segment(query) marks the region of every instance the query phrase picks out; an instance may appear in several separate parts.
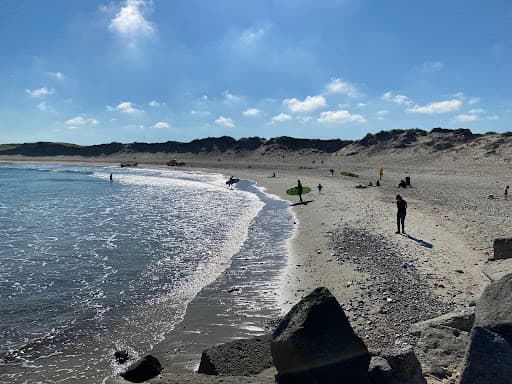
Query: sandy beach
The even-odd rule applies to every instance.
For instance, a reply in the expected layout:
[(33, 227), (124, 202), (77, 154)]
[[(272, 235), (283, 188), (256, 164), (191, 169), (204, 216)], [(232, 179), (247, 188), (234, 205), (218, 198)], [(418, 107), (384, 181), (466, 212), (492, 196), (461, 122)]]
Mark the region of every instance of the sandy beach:
[[(511, 222), (509, 211), (512, 201), (502, 197), (509, 170), (505, 163), (472, 163), (468, 160), (447, 163), (439, 159), (431, 162), (375, 159), (350, 161), (314, 155), (296, 156), (282, 160), (277, 157), (260, 162), (232, 161), (224, 159), (215, 162), (212, 157), (188, 158), (185, 171), (213, 172), (253, 181), (266, 192), (289, 202), (294, 219), (295, 232), (289, 243), (289, 254), (277, 293), (283, 315), (301, 298), (318, 286), (327, 287), (336, 297), (349, 317), (352, 326), (371, 349), (411, 342), (406, 332), (412, 324), (456, 309), (472, 306), (484, 287), (495, 277), (512, 270), (512, 265), (506, 261), (488, 261), (494, 238), (508, 236)], [(396, 234), (396, 211), (395, 196), (398, 192), (407, 201), (406, 234)], [(285, 195), (286, 189), (296, 185), (298, 178), (313, 191), (303, 197), (306, 204), (297, 204), (297, 197)], [(138, 157), (141, 167), (162, 167), (167, 157), (149, 156), (145, 158)], [(358, 185), (376, 184), (379, 166), (384, 166), (384, 177), (379, 187), (354, 188)], [(407, 175), (411, 178), (412, 188), (398, 189), (398, 182)], [(95, 159), (95, 163), (111, 164), (123, 160), (119, 158)], [(173, 382), (172, 373), (166, 370), (161, 382)], [(339, 175), (341, 170), (359, 174), (358, 178)], [(68, 161), (76, 159), (48, 158), (44, 161)], [(22, 159), (17, 157), (3, 160), (38, 160), (42, 159)], [(319, 183), (324, 187), (320, 194), (316, 187)], [(444, 382), (430, 377), (430, 383)], [(270, 372), (264, 380), (272, 382)], [(335, 170), (334, 176), (330, 176), (330, 168)]]

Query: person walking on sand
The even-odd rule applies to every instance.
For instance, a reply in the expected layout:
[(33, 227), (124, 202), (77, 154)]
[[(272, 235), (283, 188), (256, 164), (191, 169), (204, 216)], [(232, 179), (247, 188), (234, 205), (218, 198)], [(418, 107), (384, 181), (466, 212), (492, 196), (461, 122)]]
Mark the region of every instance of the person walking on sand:
[(113, 182), (113, 175), (111, 172), (110, 177), (110, 182)]
[(404, 224), (405, 220), (407, 207), (407, 203), (400, 195), (396, 195), (397, 213), (397, 234), (400, 234), (400, 224), (403, 231), (401, 232), (405, 234)]
[(319, 183), (317, 187), (319, 192), (320, 195), (323, 188), (323, 186)]
[(297, 192), (299, 197), (300, 203), (303, 203), (302, 196), (303, 188), (300, 180), (298, 180), (297, 187)]
[(507, 199), (508, 199), (508, 192), (509, 186), (507, 185), (504, 192), (504, 198)]
[(384, 171), (382, 167), (381, 167), (379, 171), (379, 180), (382, 181), (383, 177), (383, 173)]

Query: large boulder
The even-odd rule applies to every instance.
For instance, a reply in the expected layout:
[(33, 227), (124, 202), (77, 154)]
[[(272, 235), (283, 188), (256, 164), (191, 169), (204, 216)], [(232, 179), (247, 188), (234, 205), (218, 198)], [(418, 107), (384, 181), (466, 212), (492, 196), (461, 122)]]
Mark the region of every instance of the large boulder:
[(409, 333), (415, 336), (419, 336), (419, 334), (427, 328), (432, 327), (447, 327), (459, 330), (459, 331), (470, 332), (474, 324), (475, 318), (474, 309), (470, 308), (462, 308), (455, 311), (430, 319), (413, 324), (410, 328)]
[(482, 384), (486, 383), (499, 384), (510, 384), (512, 381), (512, 346), (505, 338), (485, 328), (476, 326), (473, 329), (470, 340), (470, 345), (466, 354), (464, 368), (460, 379), (459, 384)]
[(324, 287), (316, 289), (295, 305), (281, 321), (274, 332), (271, 347), (273, 361), (278, 373), (275, 380), (279, 384), (328, 384), (332, 383), (357, 384), (368, 384), (368, 370), (370, 359), (368, 351), (364, 343), (354, 332), (343, 310), (333, 295)]
[(498, 238), (500, 239), (495, 239), (493, 245), (494, 251), (494, 255), (493, 260), (507, 259), (512, 258), (512, 238)]
[(271, 339), (271, 335), (265, 335), (249, 339), (241, 340), (237, 340), (207, 349), (202, 354), (198, 372), (203, 374), (214, 375), (248, 376), (257, 374), (272, 366), (272, 357), (270, 347)]
[(163, 369), (160, 363), (156, 358), (151, 355), (147, 355), (132, 365), (123, 373), (121, 373), (121, 377), (128, 381), (136, 383), (140, 383), (150, 379), (160, 374)]
[(373, 356), (371, 359), (368, 372), (370, 384), (391, 384), (393, 380), (393, 372), (387, 361), (383, 357), (379, 356)]
[(488, 285), (485, 289), (476, 305), (475, 316), (475, 326), (485, 327), (491, 331), (499, 334), (510, 341), (512, 341), (512, 274), (509, 274), (499, 280)]

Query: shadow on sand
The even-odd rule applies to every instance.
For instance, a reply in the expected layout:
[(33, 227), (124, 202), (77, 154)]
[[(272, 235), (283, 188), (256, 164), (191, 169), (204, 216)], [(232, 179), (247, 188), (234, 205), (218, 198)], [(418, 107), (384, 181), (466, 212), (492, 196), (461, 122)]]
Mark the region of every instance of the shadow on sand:
[(433, 245), (430, 243), (420, 239), (415, 238), (412, 236), (408, 234), (404, 234), (404, 236), (414, 241), (419, 244), (419, 245), (430, 249), (433, 248)]
[(291, 204), (289, 205), (291, 206), (306, 205), (310, 203), (311, 202), (313, 202), (313, 200), (306, 200), (308, 201), (299, 202)]

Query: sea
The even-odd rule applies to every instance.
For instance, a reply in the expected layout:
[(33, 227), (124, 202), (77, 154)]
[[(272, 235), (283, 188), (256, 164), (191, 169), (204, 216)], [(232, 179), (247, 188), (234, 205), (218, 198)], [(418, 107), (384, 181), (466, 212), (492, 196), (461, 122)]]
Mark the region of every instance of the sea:
[[(286, 202), (266, 194), (252, 182), (241, 179), (234, 189), (227, 188), (225, 175), (162, 169), (148, 169), (56, 164), (0, 164), (0, 383), (102, 383), (117, 375), (140, 356), (157, 351), (166, 352), (170, 334), (175, 346), (183, 338), (183, 350), (189, 349), (185, 369), (195, 369), (200, 355), (199, 344), (194, 342), (194, 335), (210, 334), (208, 342), (216, 341), (216, 330), (222, 330), (222, 341), (264, 332), (266, 322), (280, 314), (278, 293), (281, 275), (286, 265), (287, 242), (293, 232), (293, 221)], [(116, 350), (128, 350), (131, 359), (122, 366), (112, 356)], [(179, 356), (179, 346), (174, 353)]]

